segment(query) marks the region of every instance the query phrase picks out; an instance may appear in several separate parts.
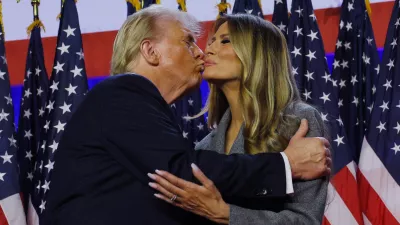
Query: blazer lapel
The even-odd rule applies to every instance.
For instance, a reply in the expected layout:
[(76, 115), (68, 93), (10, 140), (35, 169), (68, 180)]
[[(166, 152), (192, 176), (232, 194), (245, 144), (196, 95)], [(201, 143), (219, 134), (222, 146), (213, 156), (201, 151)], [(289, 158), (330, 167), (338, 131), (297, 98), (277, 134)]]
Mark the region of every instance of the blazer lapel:
[[(221, 119), (221, 120), (217, 127), (214, 135), (211, 140), (211, 149), (213, 149), (217, 151), (217, 152), (221, 154), (225, 154), (225, 138), (228, 127), (231, 120), (231, 113), (229, 108), (228, 108)], [(237, 153), (244, 153), (244, 148), (243, 129), (243, 124), (230, 150), (230, 154)]]

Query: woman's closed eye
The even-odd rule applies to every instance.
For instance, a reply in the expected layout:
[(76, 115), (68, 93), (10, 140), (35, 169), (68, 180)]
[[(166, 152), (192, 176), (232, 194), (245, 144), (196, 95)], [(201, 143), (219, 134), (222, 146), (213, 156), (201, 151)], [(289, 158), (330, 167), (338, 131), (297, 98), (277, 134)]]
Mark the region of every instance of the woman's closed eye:
[(223, 44), (231, 43), (230, 42), (230, 40), (228, 39), (224, 39), (220, 42)]

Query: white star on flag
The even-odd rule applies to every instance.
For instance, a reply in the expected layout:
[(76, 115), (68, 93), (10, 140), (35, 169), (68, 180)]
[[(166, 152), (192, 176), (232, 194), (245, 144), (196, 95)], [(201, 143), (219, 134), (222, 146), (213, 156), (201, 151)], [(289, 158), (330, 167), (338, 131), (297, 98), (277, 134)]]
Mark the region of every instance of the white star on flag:
[(3, 157), (3, 164), (5, 164), (7, 162), (12, 163), (11, 160), (11, 159), (13, 155), (8, 155), (8, 153), (6, 150), (5, 154), (0, 156), (2, 159)]
[(70, 35), (75, 36), (74, 31), (77, 29), (75, 28), (71, 28), (68, 24), (68, 29), (64, 29), (64, 32), (66, 32), (67, 37), (67, 39)]
[(56, 73), (57, 75), (60, 71), (64, 71), (63, 68), (63, 67), (65, 63), (61, 64), (61, 63), (57, 61), (56, 63), (58, 64), (55, 66), (54, 67), (55, 71), (56, 69)]
[(68, 49), (69, 49), (70, 46), (69, 45), (65, 45), (63, 42), (62, 45), (63, 46), (56, 48), (62, 52), (59, 54), (63, 55), (65, 53), (69, 53)]
[(82, 68), (78, 68), (76, 65), (73, 71), (72, 69), (71, 71), (74, 75), (74, 77), (78, 76), (82, 76), (81, 72), (83, 69)]

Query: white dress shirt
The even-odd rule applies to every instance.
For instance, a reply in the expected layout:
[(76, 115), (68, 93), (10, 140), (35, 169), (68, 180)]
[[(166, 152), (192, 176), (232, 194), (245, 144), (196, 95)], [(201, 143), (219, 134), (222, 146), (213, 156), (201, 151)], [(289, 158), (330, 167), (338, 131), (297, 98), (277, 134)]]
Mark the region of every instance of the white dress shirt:
[(286, 180), (286, 194), (290, 194), (294, 193), (292, 177), (290, 164), (288, 158), (284, 152), (280, 152), (283, 158), (285, 166)]

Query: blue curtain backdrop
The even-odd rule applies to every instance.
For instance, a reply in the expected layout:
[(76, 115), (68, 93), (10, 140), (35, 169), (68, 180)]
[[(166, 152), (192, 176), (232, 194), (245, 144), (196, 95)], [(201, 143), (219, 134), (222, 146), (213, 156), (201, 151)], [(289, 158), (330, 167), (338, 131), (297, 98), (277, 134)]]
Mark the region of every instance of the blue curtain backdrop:
[[(11, 96), (13, 100), (14, 110), (14, 120), (16, 124), (16, 127), (18, 127), (18, 123), (20, 107), (21, 93), (22, 89), (22, 85), (17, 85), (19, 86), (12, 86), (11, 89)], [(204, 80), (201, 85), (202, 103), (205, 104), (209, 90), (207, 83)], [(88, 81), (89, 89), (90, 89), (105, 78), (108, 76), (103, 76), (105, 77), (100, 77), (90, 78)], [(334, 55), (335, 54), (331, 53), (326, 55), (328, 64), (330, 71), (331, 71), (334, 58)], [(383, 49), (378, 49), (380, 60), (382, 59)]]

